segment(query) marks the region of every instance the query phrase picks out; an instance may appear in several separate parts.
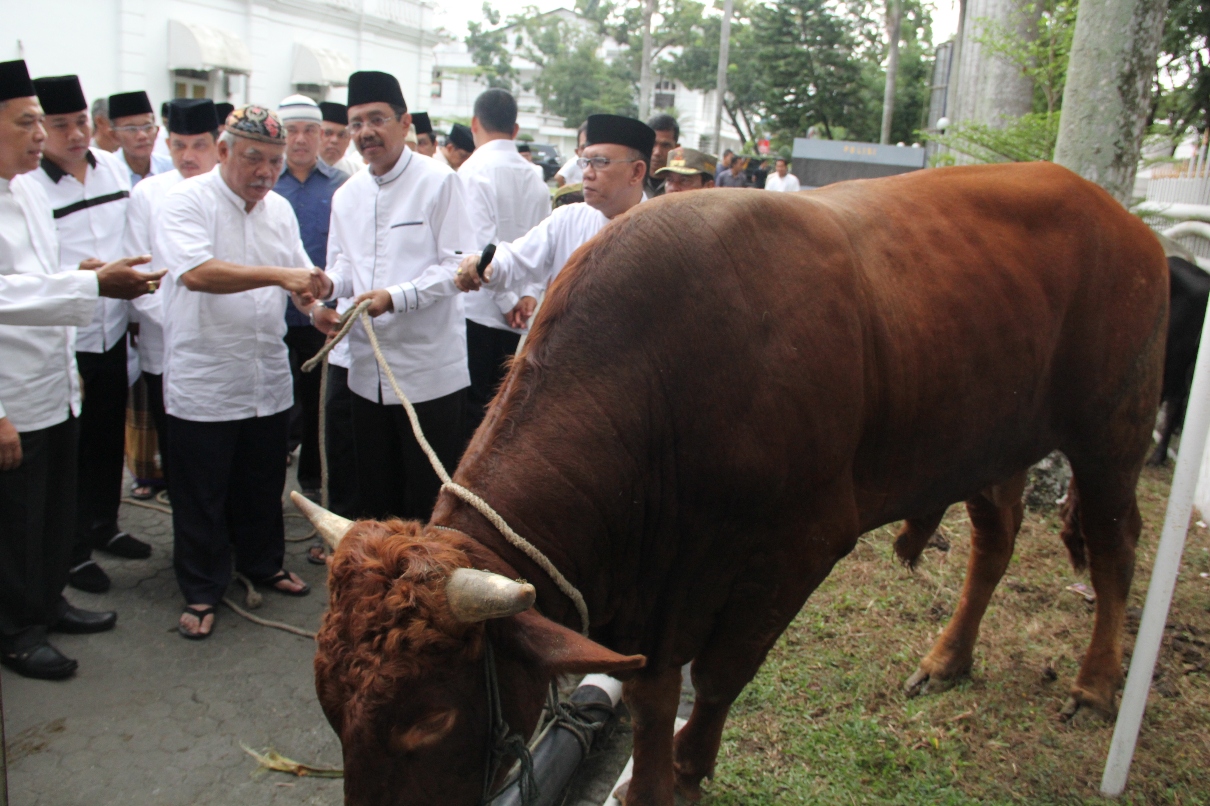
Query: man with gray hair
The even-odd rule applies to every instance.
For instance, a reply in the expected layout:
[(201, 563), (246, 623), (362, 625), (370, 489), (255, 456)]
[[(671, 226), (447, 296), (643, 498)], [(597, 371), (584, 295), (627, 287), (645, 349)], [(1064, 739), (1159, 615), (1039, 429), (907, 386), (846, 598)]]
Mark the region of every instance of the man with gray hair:
[(91, 107), (91, 112), (93, 124), (93, 136), (92, 145), (96, 147), (111, 153), (115, 152), (121, 145), (113, 131), (112, 123), (108, 114), (108, 97), (99, 97), (94, 100)]

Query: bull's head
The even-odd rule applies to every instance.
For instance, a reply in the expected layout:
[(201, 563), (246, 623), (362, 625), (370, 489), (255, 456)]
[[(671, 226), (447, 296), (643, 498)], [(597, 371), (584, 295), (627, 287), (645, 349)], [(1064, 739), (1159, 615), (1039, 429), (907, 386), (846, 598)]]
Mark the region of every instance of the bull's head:
[(335, 550), (330, 563), (330, 607), (319, 633), (315, 667), (318, 698), (343, 747), (346, 803), (350, 806), (476, 806), (484, 789), (490, 722), (484, 654), (489, 638), (496, 663), (504, 718), (514, 731), (527, 738), (538, 720), (550, 679), (562, 673), (618, 672), (642, 667), (643, 656), (622, 656), (532, 611), (536, 591), (531, 585), (469, 568), (470, 539), (460, 533), (403, 521), (351, 523), (298, 497), (294, 500)]

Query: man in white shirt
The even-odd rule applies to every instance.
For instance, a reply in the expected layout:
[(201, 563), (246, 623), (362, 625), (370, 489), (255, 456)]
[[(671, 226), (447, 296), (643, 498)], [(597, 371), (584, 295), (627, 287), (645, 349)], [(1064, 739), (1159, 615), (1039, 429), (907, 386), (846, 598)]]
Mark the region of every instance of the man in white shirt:
[(765, 185), (766, 190), (777, 192), (796, 192), (801, 189), (798, 177), (788, 172), (788, 161), (783, 157), (779, 157), (776, 161), (774, 174), (767, 177)]
[(569, 159), (565, 163), (555, 175), (556, 186), (561, 187), (568, 185), (580, 184), (583, 180), (583, 173), (578, 164), (585, 142), (587, 123), (583, 123), (577, 130), (577, 145), (573, 156)]
[[(151, 546), (120, 530), (117, 523), (121, 494), (125, 439), (125, 414), (128, 388), (127, 369), (128, 304), (122, 300), (99, 300), (93, 322), (77, 331), (77, 362), (84, 385), (84, 408), (80, 419), (78, 516), (79, 522), (69, 583), (78, 589), (97, 593), (109, 590), (109, 576), (91, 558), (94, 547), (123, 558), (138, 559), (149, 557)], [(35, 79), (34, 85), (46, 117), (47, 137), (40, 169), (28, 175), (28, 181), (36, 181), (50, 198), (60, 242), (59, 265), (71, 268), (90, 258), (107, 262), (120, 258), (130, 187), (129, 167), (117, 156), (90, 146), (91, 132), (87, 103), (76, 75)]]
[[(98, 632), (112, 628), (117, 619), (113, 612), (95, 613), (72, 607), (62, 598), (75, 534), (77, 430), (81, 400), (74, 351), (75, 326), (87, 325), (94, 316), (98, 295), (128, 299), (149, 291), (159, 278), (130, 268), (141, 260), (120, 260), (97, 271), (74, 269), (61, 272), (52, 209), (40, 185), (17, 176), (38, 169), (45, 136), (43, 116), (23, 61), (0, 62), (0, 357), (0, 554), (0, 662), (25, 676), (56, 680), (72, 675), (78, 664), (48, 643), (47, 632)], [(81, 269), (98, 264), (90, 260)]]
[(219, 168), (180, 183), (167, 195), (156, 222), (152, 251), (168, 271), (163, 287), (165, 352), (164, 393), (170, 438), (169, 491), (173, 506), (174, 570), (186, 603), (177, 627), (183, 638), (202, 639), (212, 634), (215, 608), (231, 579), (233, 552), (237, 571), (286, 595), (303, 596), (310, 590), (297, 576), (284, 570), (284, 525), (281, 501), (286, 469), (284, 458), (293, 396), (285, 333), (286, 290), (303, 296), (298, 303), (310, 306), (319, 272), (310, 266), (291, 205), (271, 190), (284, 165), (285, 134), (281, 122), (271, 110), (253, 105), (234, 110), (219, 141)]
[(469, 158), (476, 148), (473, 135), (469, 127), (457, 123), (452, 126), (445, 143), (440, 150), (450, 168), (456, 171), (460, 169), (463, 163)]
[[(355, 143), (369, 167), (350, 178), (333, 197), (325, 298), (370, 299), (374, 331), (395, 377), (417, 411), (425, 435), (446, 467), (454, 467), (463, 447), (462, 419), (468, 378), (464, 303), (453, 282), (460, 253), (471, 248), (462, 184), (457, 175), (439, 163), (403, 147), (411, 121), (398, 81), (388, 73), (362, 70), (349, 78), (349, 120)], [(360, 503), (365, 516), (428, 519), (441, 484), (415, 439), (407, 416), (378, 365), (363, 327), (358, 323), (348, 335), (351, 357), (349, 374)]]
[[(488, 89), (476, 98), (471, 126), (476, 150), (457, 171), (464, 184), (474, 248), (518, 239), (551, 214), (550, 192), (533, 170), (536, 166), (519, 153), (514, 139), (518, 131), (516, 100), (504, 89)], [(521, 298), (516, 293), (481, 290), (468, 295), (465, 302), (468, 361), (471, 381), (465, 427), (469, 436), (481, 422), (485, 409), (503, 378), (508, 359), (515, 351), (523, 328), (510, 326), (506, 318)]]
[(145, 91), (134, 91), (108, 96), (108, 107), (112, 130), (121, 147), (117, 154), (126, 164), (130, 174), (131, 186), (150, 176), (172, 171), (171, 158), (153, 152), (160, 129), (156, 122), (150, 101)]
[(100, 97), (93, 100), (91, 111), (93, 130), (92, 145), (112, 153), (118, 150), (121, 146), (113, 132), (111, 122), (108, 117), (108, 97)]
[(520, 324), (532, 316), (537, 301), (529, 289), (547, 287), (562, 269), (573, 252), (599, 232), (609, 221), (643, 201), (647, 165), (655, 140), (655, 132), (641, 121), (620, 116), (600, 114), (589, 116), (586, 126), (586, 144), (579, 159), (583, 177), (585, 201), (556, 208), (549, 217), (521, 238), (499, 245), (492, 261), (485, 269), (484, 280), (477, 272), (478, 255), (471, 255), (463, 259), (458, 269), (456, 282), (460, 290), (471, 291), (486, 287), (498, 294), (511, 292), (523, 295), (509, 316), (512, 324)]
[[(175, 168), (138, 184), (131, 193), (122, 250), (129, 255), (152, 255), (151, 270), (163, 270), (163, 260), (154, 252), (152, 239), (158, 214), (168, 193), (183, 180), (210, 172), (217, 163), (217, 113), (213, 102), (206, 99), (176, 99), (169, 106), (169, 147)], [(147, 390), (148, 406), (155, 425), (163, 475), (166, 484), (168, 477), (169, 437), (163, 399), (164, 348), (162, 294), (140, 298), (133, 303), (133, 314), (138, 326), (137, 346), (140, 366)]]
[(351, 136), (348, 129), (347, 106), (339, 103), (325, 101), (318, 104), (322, 117), (320, 158), (327, 165), (351, 176), (363, 167), (364, 163), (356, 153), (351, 144)]

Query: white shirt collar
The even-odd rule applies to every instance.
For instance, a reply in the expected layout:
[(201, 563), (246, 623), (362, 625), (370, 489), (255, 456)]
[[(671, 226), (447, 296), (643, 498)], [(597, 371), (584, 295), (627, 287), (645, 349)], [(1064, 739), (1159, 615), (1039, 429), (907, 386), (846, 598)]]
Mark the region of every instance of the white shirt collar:
[(219, 188), (219, 195), (232, 204), (242, 213), (249, 215), (255, 212), (259, 207), (263, 206), (262, 202), (257, 202), (250, 211), (246, 209), (246, 201), (232, 190), (228, 185), (217, 166), (216, 166), (212, 180), (215, 185)]
[(370, 174), (378, 186), (392, 182), (401, 175), (408, 166), (413, 156), (411, 149), (405, 147), (400, 157), (394, 166), (387, 172), (380, 176), (374, 175), (371, 170)]

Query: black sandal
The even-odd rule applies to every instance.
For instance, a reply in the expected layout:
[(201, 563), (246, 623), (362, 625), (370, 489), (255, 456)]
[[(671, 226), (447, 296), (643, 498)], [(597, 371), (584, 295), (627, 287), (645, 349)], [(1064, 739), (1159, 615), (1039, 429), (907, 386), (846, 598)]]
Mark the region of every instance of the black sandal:
[(306, 553), (306, 558), (308, 562), (315, 565), (325, 566), (329, 563), (325, 545), (322, 540), (316, 540), (308, 549)]
[(303, 597), (310, 593), (310, 586), (299, 578), (298, 580), (303, 586), (300, 590), (294, 591), (278, 588), (277, 583), (284, 581), (289, 581), (293, 582), (294, 580), (286, 570), (282, 569), (271, 577), (260, 581), (256, 584), (267, 587), (280, 594), (293, 597)]
[[(216, 609), (214, 605), (187, 605), (183, 608), (182, 615), (186, 614), (196, 617), (199, 623), (198, 632), (190, 632), (178, 623), (177, 628), (178, 633), (183, 637), (190, 640), (203, 640), (208, 638), (213, 634), (217, 620)], [(201, 632), (206, 616), (214, 616), (210, 630), (206, 632)]]

